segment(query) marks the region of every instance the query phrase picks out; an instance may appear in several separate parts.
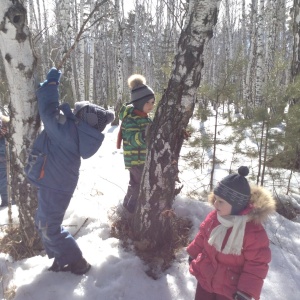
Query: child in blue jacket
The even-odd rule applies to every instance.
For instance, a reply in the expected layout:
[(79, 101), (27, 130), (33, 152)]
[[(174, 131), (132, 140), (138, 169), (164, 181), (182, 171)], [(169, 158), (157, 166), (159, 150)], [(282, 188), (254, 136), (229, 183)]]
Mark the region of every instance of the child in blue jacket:
[(98, 106), (85, 101), (75, 103), (74, 113), (70, 110), (70, 106), (66, 103), (59, 105), (59, 98), (58, 87), (61, 74), (56, 68), (52, 68), (47, 75), (47, 79), (41, 85), (37, 92), (39, 113), (44, 126), (44, 129), (37, 138), (30, 153), (25, 171), (29, 181), (38, 187), (38, 206), (35, 218), (35, 223), (49, 259), (54, 257), (54, 262), (48, 270), (53, 271), (69, 271), (78, 275), (86, 273), (92, 267), (83, 257), (81, 250), (73, 237), (62, 225), (63, 219), (78, 181), (81, 158), (87, 159), (97, 152), (103, 141), (104, 137), (102, 133), (106, 125), (112, 122), (114, 118), (113, 113)]

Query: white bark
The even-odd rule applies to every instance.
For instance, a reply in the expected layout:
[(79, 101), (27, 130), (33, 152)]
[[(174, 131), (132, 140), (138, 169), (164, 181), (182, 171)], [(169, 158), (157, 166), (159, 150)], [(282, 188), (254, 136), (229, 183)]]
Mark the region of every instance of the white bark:
[[(84, 40), (85, 39), (81, 38), (78, 44), (77, 59), (77, 67), (78, 87), (78, 93), (79, 101), (84, 101), (85, 99), (85, 74), (84, 55)], [(84, 21), (84, 0), (80, 0), (80, 10), (79, 8), (80, 17), (79, 28), (81, 27)]]
[(292, 70), (292, 80), (294, 81), (296, 77), (296, 76), (300, 74), (300, 1), (298, 0), (294, 0), (293, 15), (292, 14), (293, 20), (293, 37), (294, 41), (293, 46), (293, 51)]
[(263, 90), (264, 76), (264, 22), (265, 16), (264, 5), (264, 1), (266, 0), (260, 0), (259, 3), (258, 26), (257, 24), (257, 50), (256, 55), (257, 59), (256, 72), (256, 89), (255, 106), (259, 106), (261, 105), (263, 100), (262, 97)]
[(140, 1), (136, 0), (135, 9), (135, 39), (133, 45), (133, 69), (135, 73), (136, 71), (136, 65), (139, 65), (138, 58), (138, 51), (137, 51), (139, 39), (140, 38), (139, 33), (139, 11), (138, 6), (139, 2)]
[(27, 151), (37, 133), (39, 123), (37, 123), (37, 104), (35, 94), (36, 84), (35, 80), (36, 74), (36, 59), (33, 53), (29, 30), (27, 26), (26, 13), (25, 9), (19, 1), (2, 0), (0, 8), (0, 17), (1, 21), (0, 30), (0, 43), (1, 55), (3, 59), (8, 88), (10, 92), (10, 104), (9, 108), (11, 121), (10, 128), (10, 136), (9, 140), (11, 152), (10, 153), (10, 163), (12, 191), (12, 198), (16, 201), (19, 211), (19, 219), (21, 235), (21, 241), (30, 249), (36, 237), (36, 233), (34, 227), (33, 217), (37, 203), (36, 196), (32, 191), (31, 187), (26, 180), (23, 171), (25, 165), (27, 160)]
[(180, 36), (178, 52), (174, 60), (174, 68), (166, 90), (157, 108), (153, 123), (149, 129), (148, 140), (148, 149), (141, 186), (137, 209), (134, 216), (134, 233), (136, 240), (146, 242), (148, 249), (159, 248), (163, 245), (169, 244), (172, 236), (171, 219), (168, 214), (172, 208), (173, 201), (176, 193), (175, 184), (178, 174), (178, 158), (184, 138), (184, 131), (193, 113), (197, 89), (200, 83), (200, 76), (203, 65), (203, 50), (205, 45), (212, 36), (213, 27), (216, 23), (220, 2), (216, 0), (200, 0), (193, 2), (194, 6), (190, 10), (190, 18)]
[(103, 34), (100, 41), (102, 63), (101, 82), (102, 84), (101, 89), (102, 87), (101, 96), (101, 103), (105, 108), (107, 105), (107, 65), (106, 46), (105, 38), (106, 34), (106, 26), (104, 25), (102, 30)]
[(232, 27), (232, 23), (231, 18), (233, 17), (230, 13), (230, 4), (232, 4), (228, 2), (231, 0), (225, 0), (225, 18), (224, 18), (226, 33), (227, 38), (226, 41), (227, 45), (226, 46), (226, 50), (229, 60), (232, 60), (233, 56), (233, 49), (232, 34), (232, 30), (234, 30), (236, 29)]
[[(60, 48), (60, 56), (58, 60), (61, 60), (63, 56), (67, 53), (71, 46), (74, 40), (74, 37), (76, 33), (72, 28), (73, 28), (71, 21), (71, 13), (72, 11), (71, 0), (59, 1), (57, 7), (57, 27), (58, 37)], [(76, 93), (74, 76), (73, 71), (73, 67), (72, 61), (74, 53), (73, 54), (70, 59), (68, 59), (63, 67), (64, 67), (63, 75), (63, 79), (66, 84), (70, 84), (72, 92), (72, 95), (70, 95), (70, 99), (76, 101)], [(70, 103), (71, 105), (74, 103)]]
[[(88, 94), (89, 100), (92, 104), (93, 103), (95, 99), (94, 94), (94, 74), (95, 48), (95, 26), (92, 26), (90, 29), (89, 40), (89, 64), (90, 62), (89, 71), (89, 75), (88, 86), (89, 90)], [(91, 1), (90, 6), (90, 12), (93, 10), (95, 5), (94, 1)], [(95, 16), (94, 15), (91, 19), (91, 23), (92, 22), (95, 20)]]
[(117, 71), (117, 92), (116, 111), (118, 112), (120, 108), (123, 101), (123, 96), (124, 88), (123, 84), (124, 80), (123, 71), (124, 68), (123, 63), (124, 59), (123, 58), (123, 42), (122, 23), (120, 15), (120, 2), (119, 0), (115, 0), (115, 18), (114, 23), (116, 47), (117, 51), (116, 53)]
[[(14, 129), (12, 132), (12, 139), (14, 142), (14, 149), (17, 154), (17, 159), (20, 165), (24, 164), (26, 157), (26, 153), (27, 147), (31, 141), (28, 132), (30, 132), (31, 127), (28, 123), (28, 118), (32, 118), (36, 110), (35, 96), (34, 92), (35, 88), (35, 83), (33, 75), (36, 63), (36, 59), (33, 55), (29, 31), (27, 27), (22, 28), (23, 24), (12, 22), (2, 15), (1, 19), (5, 19), (5, 24), (1, 25), (6, 30), (0, 30), (0, 47), (5, 69), (11, 101), (12, 125)], [(10, 14), (12, 14), (15, 6), (11, 5), (11, 1), (7, 0), (2, 0), (0, 12), (5, 12), (11, 7), (12, 7)]]
[(277, 13), (277, 0), (270, 0), (267, 6), (269, 8), (266, 10), (267, 30), (267, 40), (265, 54), (265, 66), (266, 76), (268, 76), (274, 65), (275, 46), (276, 44), (276, 35), (277, 31), (276, 30), (278, 26)]
[[(246, 27), (246, 17), (245, 4), (245, 0), (242, 0), (242, 18), (241, 22), (242, 40), (242, 48), (243, 46), (242, 53), (242, 57), (243, 61), (246, 61), (247, 55), (247, 46)], [(245, 101), (249, 99), (249, 87), (247, 86), (246, 73), (247, 69), (245, 64), (243, 64), (243, 100)]]
[(246, 80), (246, 86), (247, 90), (246, 93), (247, 97), (246, 100), (249, 105), (248, 101), (249, 102), (254, 102), (255, 96), (255, 87), (253, 83), (255, 80), (254, 72), (255, 68), (255, 52), (257, 37), (256, 31), (257, 13), (257, 0), (252, 0), (251, 21), (250, 43), (249, 58), (247, 69)]
[(34, 2), (33, 0), (29, 0), (28, 4), (29, 8), (29, 19), (30, 23), (28, 24), (31, 24), (31, 28), (36, 27), (34, 28), (38, 28), (37, 22), (37, 18), (35, 12)]

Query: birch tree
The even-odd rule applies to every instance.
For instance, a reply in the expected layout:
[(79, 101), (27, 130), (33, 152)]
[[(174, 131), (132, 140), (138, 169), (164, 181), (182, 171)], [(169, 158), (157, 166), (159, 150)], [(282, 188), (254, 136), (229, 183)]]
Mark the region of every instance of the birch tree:
[[(293, 26), (293, 36), (294, 40), (293, 45), (293, 55), (291, 68), (292, 78), (293, 82), (298, 75), (299, 77), (300, 71), (300, 1), (298, 0), (294, 0), (293, 8), (292, 12)], [(297, 102), (299, 101), (295, 101), (293, 102)]]
[[(300, 140), (299, 135), (300, 125), (299, 121), (300, 103), (299, 99), (300, 99), (298, 90), (297, 88), (297, 93), (291, 101), (291, 103), (287, 117), (286, 141), (285, 148), (286, 152), (292, 154), (288, 155), (291, 157), (291, 162), (286, 165), (293, 169), (300, 170)], [(292, 17), (293, 23), (293, 36), (294, 40), (293, 47), (293, 56), (291, 68), (292, 77), (291, 79), (294, 84), (299, 84), (300, 70), (300, 0), (294, 0), (293, 3)], [(283, 153), (284, 156), (287, 156), (286, 153)]]
[(123, 53), (123, 26), (120, 15), (120, 2), (119, 0), (115, 0), (115, 14), (114, 12), (115, 22), (114, 26), (116, 45), (116, 50), (117, 78), (117, 95), (115, 111), (117, 112), (116, 116), (117, 116), (113, 122), (113, 125), (117, 125), (119, 124), (119, 120), (118, 115), (120, 109), (123, 101), (124, 79), (123, 72), (124, 68), (123, 63), (124, 58)]
[(256, 25), (257, 19), (257, 0), (252, 0), (251, 11), (250, 16), (251, 20), (250, 41), (250, 46), (248, 63), (246, 77), (245, 81), (246, 91), (246, 96), (245, 100), (247, 106), (254, 102), (255, 94), (254, 84), (255, 80), (255, 69), (256, 71), (255, 64), (255, 58), (257, 43)]
[[(81, 101), (85, 100), (85, 80), (84, 55), (84, 40), (85, 39), (81, 38), (78, 44), (77, 53), (78, 56), (77, 61), (77, 66), (78, 74), (77, 72), (78, 78), (78, 100)], [(80, 6), (79, 11), (80, 15), (79, 20), (79, 28), (81, 27), (84, 21), (84, 0), (80, 0)]]
[[(89, 89), (88, 96), (89, 101), (92, 103), (94, 102), (94, 70), (95, 62), (94, 64), (95, 57), (94, 52), (95, 54), (95, 27), (93, 26), (92, 25), (90, 29), (89, 40), (89, 72), (90, 70), (89, 75), (88, 85)], [(92, 11), (94, 7), (94, 1), (91, 1), (90, 6), (90, 11)], [(95, 15), (94, 14), (91, 21), (91, 25), (95, 20)]]
[(193, 113), (197, 89), (200, 83), (201, 73), (203, 66), (203, 51), (206, 44), (213, 34), (213, 26), (216, 24), (220, 2), (216, 0), (196, 0), (190, 2), (189, 17), (179, 39), (179, 49), (174, 61), (174, 68), (166, 90), (159, 104), (147, 138), (148, 144), (148, 152), (144, 169), (137, 209), (134, 216), (133, 225), (133, 230), (137, 246), (144, 249), (154, 250), (172, 243), (172, 206), (175, 196), (179, 191), (176, 186), (178, 179), (178, 161), (181, 148), (186, 135), (186, 127)]
[(267, 31), (266, 44), (265, 65), (266, 75), (267, 77), (271, 70), (274, 66), (275, 53), (277, 26), (278, 26), (277, 15), (277, 0), (272, 0), (267, 7), (271, 8), (266, 11), (266, 17), (268, 21)]
[(255, 106), (261, 106), (263, 101), (262, 96), (263, 92), (264, 70), (264, 30), (263, 32), (264, 25), (263, 23), (265, 14), (264, 7), (264, 0), (259, 0), (259, 7), (257, 36), (257, 50), (256, 54), (257, 58), (256, 73), (256, 85), (255, 90), (256, 94), (255, 99)]
[[(242, 17), (241, 21), (242, 41), (242, 59), (245, 63), (247, 56), (247, 43), (246, 24), (246, 17), (245, 4), (245, 0), (242, 0)], [(247, 64), (243, 63), (243, 85), (242, 83), (243, 91), (243, 100), (245, 101), (249, 96), (249, 90), (247, 85), (246, 76), (246, 65)]]
[(107, 98), (108, 100), (107, 91), (107, 74), (108, 70), (107, 65), (107, 44), (106, 40), (107, 28), (106, 24), (103, 24), (102, 27), (102, 31), (100, 39), (100, 49), (102, 64), (102, 68), (100, 77), (101, 79), (102, 84), (101, 89), (102, 87), (101, 94), (101, 104), (105, 107), (107, 107)]
[(25, 247), (27, 254), (33, 254), (33, 246), (38, 240), (35, 230), (33, 217), (37, 204), (37, 200), (35, 192), (31, 186), (26, 180), (23, 171), (27, 158), (27, 150), (30, 146), (36, 135), (39, 127), (39, 122), (37, 116), (37, 106), (35, 94), (36, 83), (34, 79), (35, 78), (36, 66), (37, 61), (32, 47), (30, 33), (27, 26), (26, 11), (21, 2), (22, 1), (1, 0), (0, 15), (1, 20), (0, 31), (0, 43), (1, 55), (3, 59), (7, 82), (10, 93), (10, 103), (9, 107), (11, 123), (10, 126), (10, 136), (9, 141), (11, 150), (10, 165), (12, 187), (11, 192), (12, 198), (18, 206), (19, 216), (19, 220), (20, 242), (19, 247)]
[[(57, 3), (57, 25), (59, 38), (60, 48), (60, 52), (61, 54), (60, 59), (67, 53), (71, 46), (72, 42), (72, 36), (75, 36), (75, 33), (72, 28), (73, 28), (71, 21), (71, 0), (64, 0), (66, 1), (61, 1)], [(72, 99), (76, 99), (75, 81), (72, 70), (73, 70), (72, 65), (72, 60), (67, 60), (64, 66), (64, 72), (63, 78), (65, 83), (70, 86), (72, 91), (72, 95), (70, 95)]]

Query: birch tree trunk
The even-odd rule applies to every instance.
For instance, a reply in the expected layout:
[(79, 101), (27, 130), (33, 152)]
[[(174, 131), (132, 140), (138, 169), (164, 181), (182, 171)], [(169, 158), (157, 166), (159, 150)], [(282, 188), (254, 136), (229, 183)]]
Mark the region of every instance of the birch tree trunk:
[(266, 6), (270, 8), (266, 11), (266, 18), (268, 23), (267, 30), (267, 39), (265, 55), (265, 64), (266, 76), (267, 78), (269, 74), (274, 66), (275, 53), (276, 39), (276, 35), (278, 22), (277, 19), (277, 0), (273, 0)]
[(37, 206), (37, 199), (36, 194), (31, 186), (26, 180), (23, 171), (27, 158), (27, 150), (37, 134), (39, 123), (37, 119), (37, 104), (35, 94), (35, 82), (36, 58), (31, 44), (30, 33), (27, 26), (26, 11), (20, 1), (1, 0), (0, 17), (2, 21), (0, 27), (0, 43), (1, 55), (3, 59), (6, 77), (11, 100), (10, 107), (10, 116), (11, 122), (10, 131), (11, 135), (9, 139), (11, 154), (10, 160), (11, 180), (12, 189), (11, 192), (12, 198), (18, 206), (19, 212), (19, 224), (21, 244), (28, 249), (27, 255), (33, 254), (32, 248), (38, 239), (35, 230), (33, 217)]
[(115, 0), (115, 18), (114, 23), (115, 21), (115, 28), (114, 26), (115, 32), (115, 38), (117, 46), (116, 45), (117, 50), (116, 54), (117, 72), (117, 98), (115, 110), (116, 112), (116, 116), (117, 116), (113, 122), (112, 125), (118, 125), (119, 123), (119, 117), (118, 119), (119, 111), (120, 110), (123, 100), (123, 92), (124, 88), (123, 83), (124, 82), (123, 75), (123, 41), (122, 24), (120, 16), (120, 0)]
[(148, 151), (141, 186), (137, 209), (133, 221), (133, 231), (138, 247), (150, 250), (159, 248), (170, 244), (172, 240), (172, 207), (174, 199), (178, 191), (175, 185), (178, 178), (178, 158), (185, 136), (185, 130), (193, 113), (196, 97), (196, 92), (199, 85), (203, 66), (203, 53), (204, 47), (213, 34), (213, 26), (216, 24), (220, 0), (196, 0), (190, 2), (190, 14), (185, 27), (180, 36), (178, 53), (175, 58), (173, 71), (166, 90), (159, 104), (147, 138), (148, 142)]
[[(85, 80), (84, 53), (84, 40), (85, 39), (81, 38), (78, 44), (78, 48), (77, 51), (78, 55), (77, 60), (78, 74), (77, 72), (78, 78), (78, 93), (79, 101), (84, 101), (85, 99)], [(80, 17), (79, 28), (81, 27), (84, 21), (84, 0), (80, 0), (80, 10), (79, 8)]]
[(29, 0), (28, 4), (29, 6), (29, 19), (32, 24), (37, 28), (38, 28), (38, 24), (36, 15), (35, 13), (34, 2), (33, 0)]
[[(89, 86), (88, 98), (91, 103), (93, 103), (95, 98), (94, 95), (94, 78), (95, 54), (94, 56), (95, 50), (95, 27), (93, 26), (92, 25), (90, 29), (89, 48), (89, 60), (90, 64), (89, 69), (89, 73), (88, 88)], [(90, 11), (91, 13), (95, 5), (94, 1), (91, 1), (90, 6)], [(94, 15), (91, 20), (91, 22), (92, 24), (94, 20), (95, 22), (95, 15)]]
[[(293, 48), (293, 54), (291, 70), (292, 76), (292, 80), (294, 81), (296, 77), (300, 74), (300, 0), (294, 0), (293, 11), (293, 35), (294, 39)], [(298, 102), (298, 98), (297, 101), (295, 102)]]
[[(242, 18), (241, 22), (242, 40), (242, 48), (243, 46), (242, 53), (243, 61), (246, 61), (247, 55), (247, 46), (246, 27), (246, 19), (245, 4), (245, 0), (242, 0)], [(245, 64), (243, 64), (243, 84), (242, 82), (243, 90), (243, 99), (245, 102), (248, 98), (249, 100), (249, 87), (247, 86), (246, 75), (246, 71), (247, 69)]]
[(107, 94), (107, 70), (108, 72), (107, 63), (107, 57), (106, 53), (107, 45), (105, 38), (107, 33), (106, 25), (104, 23), (102, 30), (103, 34), (101, 36), (100, 42), (102, 63), (101, 78), (102, 85), (101, 88), (101, 105), (102, 105), (107, 108), (107, 101), (108, 97)]
[(255, 56), (256, 52), (257, 36), (256, 32), (257, 12), (257, 0), (252, 0), (251, 13), (251, 22), (250, 26), (251, 28), (250, 37), (250, 41), (249, 60), (247, 68), (246, 79), (245, 79), (247, 91), (246, 92), (246, 106), (248, 107), (249, 105), (254, 103), (255, 95), (255, 85), (253, 84), (255, 81)]
[[(71, 0), (65, 0), (57, 3), (57, 23), (59, 38), (61, 49), (61, 55), (60, 60), (67, 53), (71, 46), (73, 41), (75, 40), (71, 38), (77, 34), (73, 31), (73, 27), (71, 21)], [(64, 82), (70, 85), (72, 92), (72, 97), (70, 94), (70, 98), (76, 101), (76, 93), (74, 75), (73, 76), (72, 59), (67, 60), (64, 66), (64, 70), (63, 74)], [(74, 103), (69, 103), (72, 104)]]
[(259, 106), (262, 105), (262, 93), (264, 77), (264, 60), (263, 62), (264, 54), (263, 38), (264, 18), (265, 13), (264, 10), (264, 0), (260, 0), (258, 19), (257, 40), (257, 51), (256, 55), (257, 55), (256, 77), (256, 89), (255, 106)]
[[(300, 130), (298, 122), (293, 121), (293, 110), (297, 111), (295, 108), (299, 107), (300, 103), (300, 97), (292, 99), (290, 107), (288, 113), (286, 133), (286, 143), (285, 148), (294, 149), (295, 153), (295, 158), (292, 164), (294, 169), (300, 171), (300, 144), (299, 131)], [(293, 25), (293, 36), (294, 40), (293, 43), (293, 55), (291, 69), (291, 80), (294, 82), (300, 74), (300, 0), (294, 0), (292, 15)], [(297, 132), (296, 134), (292, 134), (292, 132)]]

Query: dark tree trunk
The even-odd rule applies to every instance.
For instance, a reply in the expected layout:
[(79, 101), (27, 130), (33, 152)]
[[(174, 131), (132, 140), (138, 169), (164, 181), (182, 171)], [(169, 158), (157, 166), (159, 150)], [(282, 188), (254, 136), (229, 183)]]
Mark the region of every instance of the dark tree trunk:
[(220, 1), (214, 0), (196, 0), (189, 2), (194, 5), (190, 9), (186, 25), (180, 36), (178, 53), (175, 58), (174, 69), (166, 90), (159, 104), (147, 138), (148, 142), (148, 152), (145, 165), (138, 204), (133, 223), (133, 232), (138, 245), (142, 248), (153, 249), (158, 249), (172, 242), (172, 227), (173, 218), (172, 207), (174, 199), (178, 191), (175, 184), (178, 179), (178, 161), (181, 148), (186, 135), (186, 128), (193, 113), (196, 97), (196, 92), (200, 82), (203, 65), (203, 53), (204, 47), (213, 34), (213, 27), (216, 23)]

